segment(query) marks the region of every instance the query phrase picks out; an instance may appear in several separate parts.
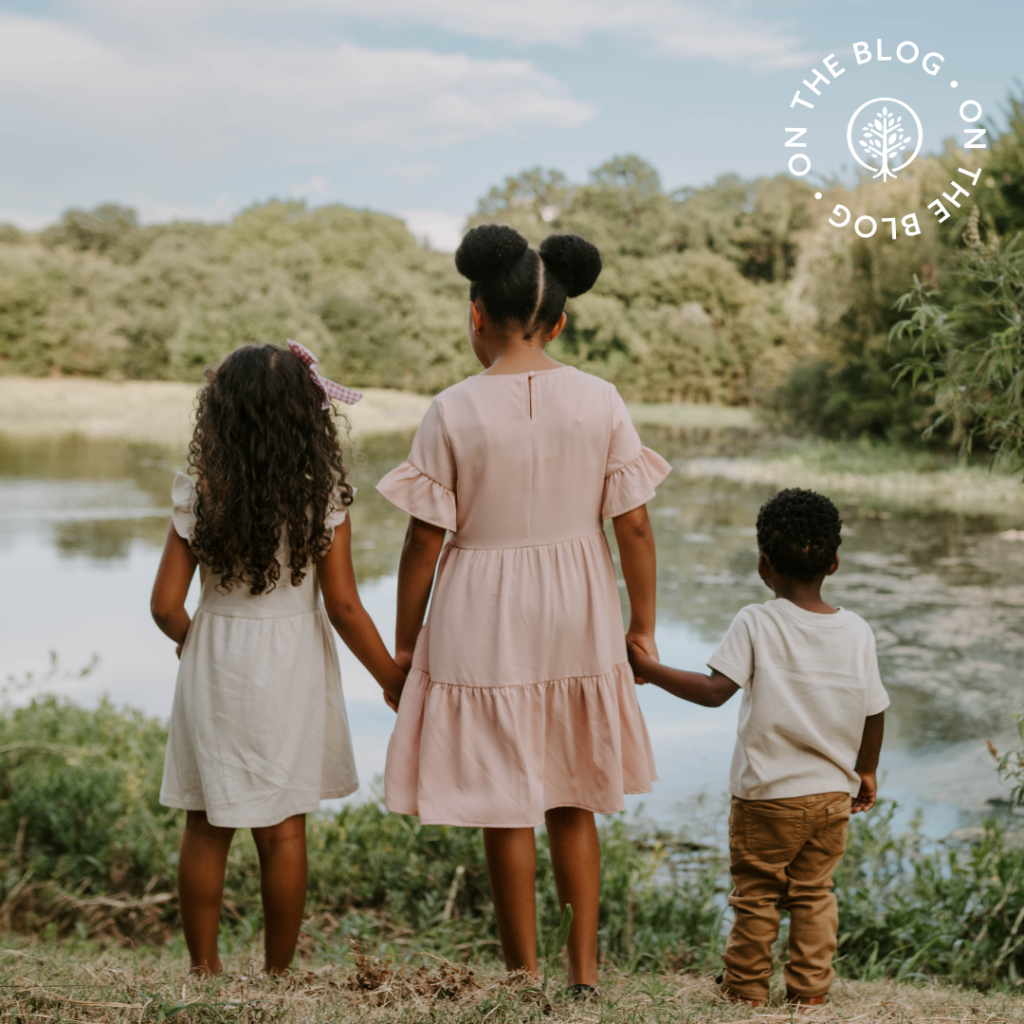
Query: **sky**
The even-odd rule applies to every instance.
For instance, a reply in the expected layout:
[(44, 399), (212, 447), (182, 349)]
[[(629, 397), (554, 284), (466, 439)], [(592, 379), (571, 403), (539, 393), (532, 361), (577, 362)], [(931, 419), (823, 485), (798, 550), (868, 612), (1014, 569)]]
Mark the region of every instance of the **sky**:
[[(812, 162), (808, 183), (851, 176), (853, 164), (845, 138), (847, 120), (860, 103), (893, 96), (911, 105), (921, 119), (923, 152), (937, 151), (945, 137), (962, 138), (961, 102), (976, 100), (986, 121), (997, 125), (1016, 76), (1024, 76), (1024, 5), (1017, 0), (972, 4), (960, 0), (321, 0), (0, 0), (0, 219), (32, 230), (53, 221), (66, 209), (114, 201), (134, 206), (148, 223), (184, 218), (218, 221), (269, 198), (302, 198), (312, 205), (335, 202), (396, 214), (435, 248), (451, 249), (480, 196), (508, 175), (538, 165), (562, 170), (575, 182), (615, 154), (636, 153), (656, 167), (667, 189), (708, 184), (724, 172), (752, 176), (784, 173), (789, 158), (802, 151)], [(786, 127), (806, 127), (808, 147), (785, 148)], [(919, 59), (902, 63), (893, 53), (901, 42), (913, 43)], [(868, 42), (873, 60), (857, 64), (853, 43)], [(921, 67), (927, 52), (943, 56), (933, 76)], [(834, 78), (822, 61), (830, 55), (843, 74)], [(816, 108), (791, 104), (797, 88)]]

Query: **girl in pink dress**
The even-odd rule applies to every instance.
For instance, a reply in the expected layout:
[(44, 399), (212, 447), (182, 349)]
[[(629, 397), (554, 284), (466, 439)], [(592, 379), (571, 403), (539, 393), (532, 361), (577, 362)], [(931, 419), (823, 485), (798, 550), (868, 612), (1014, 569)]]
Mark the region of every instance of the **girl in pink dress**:
[[(536, 251), (509, 226), (489, 225), (470, 230), (456, 254), (456, 266), (471, 282), (468, 328), (473, 350), (485, 370), (437, 395), (420, 425), (409, 458), (377, 485), (381, 493), (411, 517), (399, 569), (396, 660), (409, 671), (386, 761), (387, 808), (431, 823), (483, 827), (494, 904), (507, 968), (536, 971), (534, 827), (546, 823), (559, 900), (573, 906), (574, 920), (568, 944), (569, 984), (580, 992), (596, 985), (600, 850), (593, 814), (622, 811), (625, 793), (649, 792), (656, 772), (627, 657), (617, 583), (601, 519), (612, 518), (632, 611), (628, 638), (656, 656), (653, 638), (655, 619), (655, 550), (645, 505), (671, 468), (659, 455), (643, 447), (614, 385), (548, 358), (543, 349), (565, 326), (564, 301), (591, 288), (602, 268), (598, 249), (576, 235), (551, 236)], [(433, 587), (429, 623), (422, 624)]]

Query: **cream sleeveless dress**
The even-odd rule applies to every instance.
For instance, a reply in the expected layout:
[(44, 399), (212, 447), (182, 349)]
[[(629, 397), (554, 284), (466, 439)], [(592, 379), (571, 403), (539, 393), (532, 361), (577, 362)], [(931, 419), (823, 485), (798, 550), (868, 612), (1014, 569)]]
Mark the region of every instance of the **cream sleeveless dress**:
[[(160, 801), (165, 806), (206, 812), (211, 825), (230, 827), (258, 827), (276, 824), (291, 816), (318, 810), (320, 800), (350, 795), (358, 785), (332, 627), (322, 603), (315, 564), (308, 567), (301, 585), (292, 587), (287, 567), (288, 553), (285, 540), (277, 556), (284, 568), (275, 589), (254, 597), (245, 586), (218, 592), (219, 578), (200, 563), (201, 597), (182, 651), (171, 718)], [(179, 472), (172, 487), (172, 521), (179, 536), (191, 542), (195, 527), (195, 483)], [(346, 510), (338, 501), (325, 524), (330, 533), (345, 520)]]
[(601, 522), (646, 504), (671, 468), (665, 460), (642, 444), (621, 398), (612, 384), (568, 366), (529, 374), (474, 376), (438, 394), (422, 420), (408, 460), (382, 479), (377, 489), (401, 510), (454, 534), (441, 555), (427, 623), (418, 640), (386, 759), (386, 804), (391, 811), (418, 815), (424, 823), (502, 827), (537, 826), (548, 808), (571, 806), (606, 813), (623, 810), (625, 793), (650, 792), (656, 771), (627, 656), (616, 576)]

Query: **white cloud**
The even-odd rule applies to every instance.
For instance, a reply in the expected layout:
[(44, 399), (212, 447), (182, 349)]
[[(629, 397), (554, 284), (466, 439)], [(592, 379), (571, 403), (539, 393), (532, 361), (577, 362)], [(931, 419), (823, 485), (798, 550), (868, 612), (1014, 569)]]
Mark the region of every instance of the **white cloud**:
[(593, 117), (593, 108), (567, 94), (561, 83), (526, 60), (491, 60), (419, 49), (373, 49), (346, 42), (319, 44), (286, 36), (272, 40), (222, 37), (206, 32), (187, 33), (164, 46), (130, 44), (99, 32), (34, 18), (0, 14), (0, 134), (5, 140), (0, 185), (35, 180), (67, 195), (68, 185), (91, 173), (118, 196), (137, 194), (140, 180), (164, 195), (169, 184), (256, 164), (323, 165), (361, 155), (431, 151), (468, 139), (543, 127), (571, 128)]
[(6, 210), (0, 209), (0, 224), (11, 224), (25, 231), (38, 231), (54, 223), (57, 219), (54, 215), (41, 214), (18, 210)]
[(442, 168), (442, 164), (431, 162), (414, 161), (395, 164), (382, 165), (379, 169), (382, 174), (400, 179), (408, 185), (413, 185), (426, 178), (439, 172)]
[(421, 244), (428, 245), (431, 249), (441, 252), (454, 252), (460, 243), (467, 221), (465, 216), (442, 210), (406, 210), (397, 215), (404, 220), (409, 231)]
[(141, 223), (146, 224), (170, 223), (176, 221), (198, 221), (208, 223), (220, 223), (228, 221), (245, 205), (240, 198), (227, 192), (217, 195), (211, 203), (164, 203), (143, 200), (135, 204)]
[(324, 201), (334, 196), (335, 192), (328, 177), (323, 175), (317, 175), (304, 182), (293, 185), (288, 192), (289, 198), (305, 200), (309, 202)]
[(76, 0), (76, 7), (91, 16), (154, 22), (164, 25), (207, 23), (242, 15), (248, 19), (301, 18), (350, 23), (354, 21), (391, 26), (425, 25), (463, 36), (499, 40), (521, 45), (576, 45), (595, 35), (625, 35), (645, 41), (659, 52), (678, 57), (710, 60), (734, 66), (747, 65), (759, 70), (799, 67), (815, 58), (804, 51), (800, 37), (751, 12), (752, 3), (723, 5), (701, 0), (371, 0), (211, 0), (91, 0)]

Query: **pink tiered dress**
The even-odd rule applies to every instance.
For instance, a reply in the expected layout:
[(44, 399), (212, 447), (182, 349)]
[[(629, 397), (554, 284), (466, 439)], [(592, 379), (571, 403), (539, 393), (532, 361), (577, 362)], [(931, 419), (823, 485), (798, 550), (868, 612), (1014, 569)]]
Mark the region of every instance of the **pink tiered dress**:
[(617, 582), (602, 522), (645, 504), (671, 469), (665, 460), (642, 444), (620, 396), (611, 384), (567, 366), (528, 374), (474, 376), (437, 395), (420, 425), (408, 460), (384, 477), (377, 489), (402, 511), (453, 533), (440, 559), (428, 620), (419, 637), (387, 755), (385, 786), (388, 810), (418, 816), (424, 823), (494, 827), (526, 827), (541, 824), (546, 809), (569, 806), (610, 814), (624, 809), (624, 794), (649, 792), (655, 777), (653, 758), (627, 658)]

